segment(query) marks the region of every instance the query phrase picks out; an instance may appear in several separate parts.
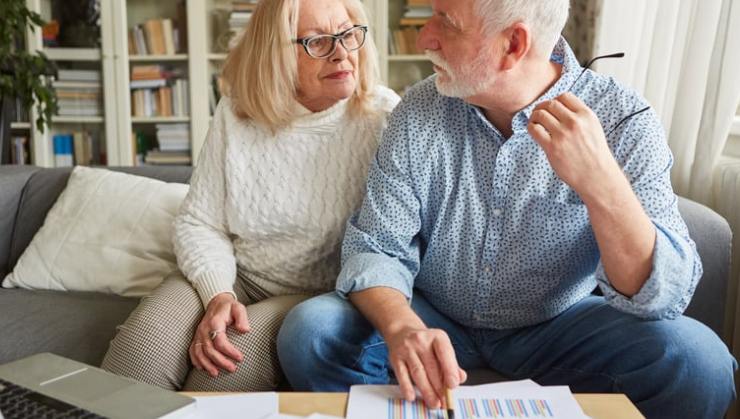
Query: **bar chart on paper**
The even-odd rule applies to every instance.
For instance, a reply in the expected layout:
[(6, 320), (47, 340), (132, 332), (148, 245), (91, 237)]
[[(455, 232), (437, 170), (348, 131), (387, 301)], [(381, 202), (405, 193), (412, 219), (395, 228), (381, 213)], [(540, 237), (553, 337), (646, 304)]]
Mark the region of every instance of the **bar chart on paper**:
[(489, 399), (481, 398), (479, 399), (458, 399), (456, 409), (458, 417), (462, 419), (483, 418), (553, 418), (553, 410), (547, 400), (535, 399)]
[(403, 399), (393, 398), (387, 398), (387, 419), (447, 419), (447, 416), (444, 410), (438, 409), (429, 409), (424, 403), (419, 401), (413, 402), (409, 402)]
[[(453, 402), (456, 419), (480, 419), (489, 418), (500, 419), (520, 418), (543, 419), (582, 419), (586, 417), (567, 386), (542, 387), (529, 380), (476, 386), (462, 386), (453, 391)], [(347, 419), (447, 419), (446, 411), (441, 409), (428, 409), (419, 397), (416, 402), (408, 402), (401, 397), (398, 386), (376, 385), (356, 385), (351, 387), (347, 411)]]

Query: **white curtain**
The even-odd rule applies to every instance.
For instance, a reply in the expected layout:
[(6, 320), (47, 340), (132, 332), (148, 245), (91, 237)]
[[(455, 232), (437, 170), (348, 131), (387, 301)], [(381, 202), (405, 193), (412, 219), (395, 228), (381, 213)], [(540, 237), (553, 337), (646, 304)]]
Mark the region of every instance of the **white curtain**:
[(725, 146), (740, 95), (740, 23), (738, 16), (740, 5), (737, 0), (603, 0), (601, 15), (597, 25), (595, 48), (595, 55), (624, 51), (626, 58), (602, 60), (594, 66), (600, 72), (610, 74), (639, 91), (647, 98), (658, 113), (666, 129), (675, 160), (672, 178), (677, 193), (712, 206), (711, 185), (714, 171)]
[[(597, 24), (594, 56), (625, 51), (626, 58), (599, 61), (595, 67), (598, 72), (610, 74), (639, 91), (648, 99), (660, 117), (667, 132), (668, 141), (675, 158), (672, 179), (676, 193), (708, 205), (727, 218), (735, 234), (733, 273), (728, 290), (725, 339), (736, 358), (740, 360), (740, 309), (738, 283), (740, 279), (740, 160), (727, 159), (722, 156), (740, 99), (740, 0), (597, 0), (603, 3)], [(736, 403), (728, 417), (739, 418)]]

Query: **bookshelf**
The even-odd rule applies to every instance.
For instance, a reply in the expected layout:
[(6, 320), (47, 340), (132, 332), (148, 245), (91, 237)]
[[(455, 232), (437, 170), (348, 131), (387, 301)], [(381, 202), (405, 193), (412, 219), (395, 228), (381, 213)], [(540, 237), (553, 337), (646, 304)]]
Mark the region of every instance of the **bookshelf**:
[[(369, 11), (374, 38), (378, 49), (380, 61), (381, 77), (385, 84), (400, 94), (403, 94), (406, 88), (433, 73), (432, 65), (424, 55), (416, 52), (401, 54), (392, 50), (391, 45), (394, 41), (394, 33), (409, 25), (401, 25), (408, 8), (408, 0), (365, 0), (364, 2)], [(414, 3), (419, 3), (419, 0), (410, 0)], [(408, 40), (409, 46), (414, 40)], [(421, 26), (415, 25), (418, 29)]]
[[(27, 32), (26, 45), (29, 50), (43, 52), (59, 68), (58, 77), (52, 84), (57, 92), (59, 108), (58, 114), (52, 117), (51, 124), (44, 132), (38, 130), (34, 123), (29, 123), (31, 150), (31, 163), (45, 167), (55, 167), (54, 143), (66, 137), (70, 143), (75, 142), (79, 144), (78, 160), (82, 163), (101, 165), (119, 162), (115, 150), (116, 140), (115, 94), (105, 94), (113, 91), (113, 55), (110, 46), (113, 33), (109, 2), (100, 2), (97, 15), (92, 11), (84, 17), (90, 20), (84, 31), (61, 28), (53, 34), (43, 34), (41, 29)], [(41, 15), (48, 22), (57, 16), (65, 4), (50, 0), (26, 0), (27, 6)], [(70, 18), (84, 19), (80, 14), (75, 15), (69, 10), (64, 10)], [(37, 114), (35, 109), (30, 109), (30, 121), (35, 121)]]
[[(235, 10), (231, 0), (119, 0), (115, 1), (99, 0), (99, 40), (92, 46), (45, 45), (41, 31), (29, 32), (26, 41), (28, 48), (42, 51), (61, 68), (73, 70), (92, 70), (100, 73), (100, 115), (58, 115), (53, 118), (51, 128), (42, 133), (31, 123), (22, 120), (13, 124), (13, 131), (26, 132), (30, 139), (31, 163), (45, 167), (55, 167), (53, 137), (62, 133), (89, 132), (105, 159), (94, 163), (121, 166), (137, 165), (137, 132), (153, 138), (158, 128), (179, 124), (187, 127), (191, 162), (195, 162), (206, 136), (212, 117), (212, 99), (202, 100), (214, 96), (214, 76), (220, 73), (227, 55), (229, 25), (239, 24), (239, 18), (231, 12), (239, 12), (242, 19), (244, 11)], [(405, 87), (432, 73), (431, 65), (422, 54), (390, 54), (388, 46), (393, 30), (398, 29), (408, 0), (363, 0), (371, 18), (371, 32), (378, 47), (382, 81), (402, 94)], [(167, 116), (155, 115), (137, 115), (132, 107), (132, 71), (140, 66), (157, 66), (178, 72), (187, 83), (187, 114)], [(137, 25), (145, 25), (147, 21), (171, 19), (173, 27), (183, 28), (187, 40), (176, 53), (142, 54), (129, 50), (129, 31)], [(26, 0), (28, 7), (40, 13), (44, 19), (51, 20), (54, 3), (64, 4), (64, 0)], [(31, 109), (29, 121), (35, 121), (35, 111)], [(184, 25), (175, 26), (178, 21), (184, 21)]]

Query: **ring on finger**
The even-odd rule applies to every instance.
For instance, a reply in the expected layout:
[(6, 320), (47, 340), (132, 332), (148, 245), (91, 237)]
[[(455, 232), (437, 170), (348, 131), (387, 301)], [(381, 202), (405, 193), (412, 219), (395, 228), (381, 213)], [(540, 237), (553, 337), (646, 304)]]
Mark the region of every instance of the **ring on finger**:
[(224, 332), (224, 330), (214, 330), (209, 332), (209, 336), (210, 340), (215, 340), (218, 334)]

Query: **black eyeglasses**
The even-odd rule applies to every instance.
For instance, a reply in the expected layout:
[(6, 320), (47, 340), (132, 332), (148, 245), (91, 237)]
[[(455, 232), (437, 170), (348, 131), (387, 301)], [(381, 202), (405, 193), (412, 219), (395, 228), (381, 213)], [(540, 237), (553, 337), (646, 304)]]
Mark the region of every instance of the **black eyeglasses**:
[(302, 45), (307, 54), (315, 59), (324, 58), (333, 55), (336, 49), (337, 42), (338, 40), (348, 52), (354, 51), (362, 48), (366, 40), (366, 35), (369, 27), (365, 25), (354, 25), (353, 27), (336, 34), (324, 34), (295, 39), (294, 42)]
[[(621, 52), (620, 53), (598, 56), (588, 61), (579, 75), (574, 81), (568, 89), (569, 92), (571, 92), (573, 88), (584, 73), (591, 67), (593, 63), (601, 59), (612, 58), (623, 58), (625, 55), (625, 53)], [(620, 126), (631, 118), (647, 111), (651, 108), (648, 106), (631, 113), (622, 119), (610, 130), (606, 134), (607, 137), (612, 133)]]

